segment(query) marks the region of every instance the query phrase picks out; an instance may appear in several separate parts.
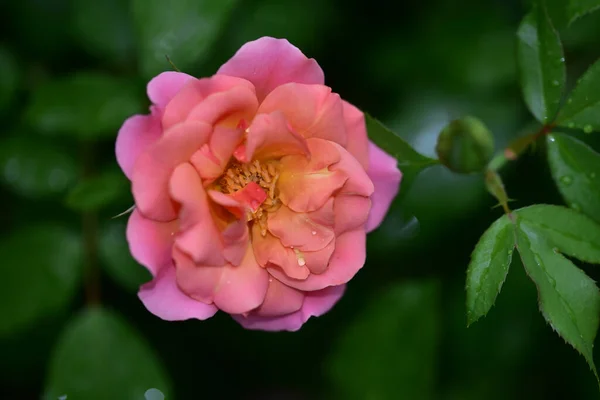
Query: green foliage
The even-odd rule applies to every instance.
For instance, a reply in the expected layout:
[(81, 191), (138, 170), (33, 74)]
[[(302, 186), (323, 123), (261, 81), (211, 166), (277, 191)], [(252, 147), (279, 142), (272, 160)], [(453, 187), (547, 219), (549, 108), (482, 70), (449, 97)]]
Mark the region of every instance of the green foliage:
[(141, 284), (150, 281), (152, 277), (147, 269), (138, 264), (131, 256), (125, 235), (126, 227), (126, 223), (119, 221), (112, 221), (103, 226), (99, 234), (99, 256), (105, 271), (118, 283), (131, 292), (137, 292)]
[(570, 261), (557, 252), (544, 236), (544, 232), (527, 220), (520, 220), (518, 224), (517, 237), (517, 247), (526, 271), (538, 289), (540, 310), (546, 320), (557, 333), (584, 356), (596, 376), (597, 374), (593, 359), (593, 345), (599, 323), (600, 311), (600, 293), (593, 280), (588, 277)]
[(73, 76), (46, 83), (37, 88), (27, 111), (26, 116), (30, 125), (42, 132), (87, 140), (101, 138), (108, 138), (115, 139), (117, 131), (125, 119), (132, 115), (143, 111), (143, 98), (134, 81), (130, 79), (120, 78), (101, 73), (81, 72)]
[(553, 178), (566, 202), (574, 209), (583, 212), (600, 223), (600, 154), (596, 152), (586, 144), (570, 136), (559, 134), (548, 135), (547, 145), (548, 159)]
[(10, 103), (17, 89), (19, 82), (19, 70), (16, 61), (11, 53), (3, 47), (0, 47), (0, 115), (2, 115), (4, 110)]
[(433, 165), (438, 164), (437, 160), (422, 155), (415, 150), (404, 140), (396, 134), (387, 128), (379, 121), (367, 114), (365, 114), (366, 125), (369, 139), (379, 147), (396, 158), (398, 161), (398, 168), (403, 172), (402, 189), (406, 193), (413, 179), (424, 169)]
[[(327, 365), (327, 370), (333, 381), (335, 391), (344, 399), (390, 399), (394, 398), (427, 399), (437, 398), (433, 386), (436, 367), (436, 352), (440, 329), (438, 321), (440, 303), (440, 286), (437, 282), (423, 280), (392, 284), (383, 290), (358, 311), (350, 327), (346, 329), (333, 352)], [(397, 340), (402, 335), (403, 341)]]
[(467, 302), (467, 312), (468, 324), (472, 324), (481, 317), (486, 315), (495, 302), (508, 273), (514, 248), (515, 230), (513, 225), (507, 216), (503, 216), (492, 224), (479, 240), (471, 256), (471, 260), (467, 272), (466, 288)]
[(89, 0), (73, 0), (73, 31), (74, 37), (87, 51), (100, 58), (107, 58), (118, 63), (131, 62), (135, 52), (133, 26), (130, 14), (130, 0), (105, 0), (101, 1)]
[(46, 197), (62, 193), (76, 180), (79, 170), (75, 159), (68, 154), (64, 149), (42, 138), (37, 138), (25, 133), (20, 133), (0, 140), (0, 171), (2, 171), (1, 179), (4, 184), (20, 195), (33, 198), (38, 197)]
[(583, 16), (600, 8), (600, 0), (565, 0), (567, 17), (570, 23), (573, 23), (577, 19)]
[(550, 123), (555, 117), (564, 88), (566, 76), (564, 62), (565, 61), (561, 43), (557, 32), (553, 26), (544, 4), (543, 0), (535, 2), (534, 10), (522, 20), (517, 33), (518, 39), (517, 45), (519, 66), (524, 99), (528, 107), (537, 120), (543, 123)]
[(590, 133), (595, 130), (600, 130), (600, 93), (597, 89), (600, 85), (600, 61), (596, 61), (577, 82), (576, 86), (570, 94), (564, 106), (557, 117), (557, 123), (562, 126), (583, 129), (585, 133)]
[(48, 398), (56, 398), (65, 395), (69, 398), (83, 398), (91, 400), (118, 399), (143, 399), (146, 391), (150, 388), (158, 388), (169, 399), (170, 387), (169, 379), (161, 365), (159, 360), (147, 343), (122, 317), (110, 311), (99, 308), (93, 308), (84, 311), (71, 320), (60, 337), (51, 360), (45, 393)]
[(208, 53), (219, 34), (221, 26), (225, 23), (233, 8), (237, 4), (237, 0), (224, 0), (220, 1), (204, 0), (176, 0), (170, 1), (167, 8), (162, 0), (132, 0), (132, 12), (139, 46), (138, 53), (142, 75), (146, 78), (150, 78), (165, 70), (170, 69), (165, 56), (169, 56), (181, 71), (187, 71), (205, 60)]
[(82, 248), (80, 238), (68, 229), (55, 225), (45, 224), (21, 228), (0, 239), (0, 256), (6, 268), (3, 269), (3, 289), (0, 293), (0, 313), (2, 320), (0, 327), (0, 336), (19, 331), (39, 320), (51, 317), (67, 307), (78, 286), (81, 269)]
[(120, 171), (107, 171), (97, 176), (87, 179), (82, 180), (71, 190), (66, 199), (66, 205), (73, 210), (84, 211), (98, 210), (113, 203), (128, 191), (128, 181)]

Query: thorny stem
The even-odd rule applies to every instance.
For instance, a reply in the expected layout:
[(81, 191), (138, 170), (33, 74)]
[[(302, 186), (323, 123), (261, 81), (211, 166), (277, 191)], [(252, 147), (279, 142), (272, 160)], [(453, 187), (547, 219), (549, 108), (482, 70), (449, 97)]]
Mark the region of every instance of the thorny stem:
[[(98, 217), (96, 212), (92, 210), (82, 212), (82, 228), (84, 252), (84, 279), (85, 295), (86, 301), (89, 306), (100, 304), (100, 279), (97, 262), (98, 244), (97, 239), (98, 221)], [(81, 153), (83, 157), (83, 174), (84, 178), (91, 175), (94, 163), (93, 156), (93, 145), (89, 143), (83, 143)]]

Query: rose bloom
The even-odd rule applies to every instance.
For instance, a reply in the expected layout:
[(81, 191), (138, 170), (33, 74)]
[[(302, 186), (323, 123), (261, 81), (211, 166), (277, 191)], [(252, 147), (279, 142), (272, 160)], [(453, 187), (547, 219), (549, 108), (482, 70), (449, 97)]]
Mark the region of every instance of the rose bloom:
[(285, 40), (264, 37), (245, 45), (211, 77), (198, 79), (180, 72), (163, 72), (148, 83), (147, 91), (152, 104), (149, 115), (136, 115), (124, 122), (116, 142), (116, 157), (124, 173), (131, 181), (135, 208), (128, 221), (127, 238), (132, 256), (152, 273), (154, 279), (141, 287), (139, 297), (148, 310), (164, 320), (207, 319), (220, 310), (230, 314), (245, 328), (265, 330), (297, 330), (312, 316), (318, 316), (328, 312), (344, 293), (345, 285), (366, 262), (366, 234), (380, 224), (399, 189), (401, 174), (394, 159), (368, 140), (363, 113), (325, 86), (323, 72), (317, 63)]

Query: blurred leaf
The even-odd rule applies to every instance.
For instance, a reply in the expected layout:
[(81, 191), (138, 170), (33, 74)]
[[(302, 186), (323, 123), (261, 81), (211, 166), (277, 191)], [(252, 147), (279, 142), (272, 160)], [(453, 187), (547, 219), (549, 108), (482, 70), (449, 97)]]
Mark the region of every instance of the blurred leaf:
[(434, 281), (415, 281), (396, 284), (386, 289), (374, 298), (356, 315), (356, 319), (346, 330), (337, 342), (326, 367), (336, 389), (342, 399), (435, 399), (434, 385), (436, 372), (436, 355), (439, 332), (439, 314), (440, 286)]
[(557, 121), (559, 125), (571, 128), (582, 128), (586, 133), (590, 133), (594, 130), (600, 130), (600, 92), (597, 87), (600, 87), (600, 60), (594, 63), (583, 75), (578, 81), (576, 85), (558, 116)]
[(139, 289), (140, 285), (151, 280), (152, 276), (147, 269), (136, 262), (131, 255), (125, 234), (126, 230), (126, 223), (118, 221), (114, 221), (104, 226), (100, 234), (99, 251), (99, 256), (106, 271), (114, 280), (128, 290), (136, 293)]
[(466, 286), (468, 323), (469, 325), (486, 315), (494, 304), (508, 273), (514, 248), (515, 227), (505, 214), (493, 223), (480, 238), (471, 256), (471, 260), (467, 272)]
[(131, 60), (134, 49), (134, 43), (133, 26), (130, 14), (130, 0), (106, 0), (102, 1), (88, 0), (73, 0), (73, 33), (76, 39), (91, 53), (100, 58), (107, 58), (120, 62)]
[(121, 172), (116, 172), (110, 171), (94, 177), (83, 180), (71, 190), (66, 199), (66, 205), (72, 209), (79, 211), (84, 211), (97, 210), (113, 203), (128, 190), (128, 181)]
[(163, 393), (159, 390), (155, 388), (151, 388), (146, 391), (144, 397), (145, 395), (145, 400), (164, 400), (165, 398)]
[(39, 225), (18, 229), (0, 241), (0, 256), (6, 268), (3, 269), (3, 289), (0, 293), (0, 313), (2, 320), (0, 327), (0, 336), (21, 329), (41, 318), (55, 313), (66, 306), (76, 290), (81, 268), (81, 239), (63, 227), (51, 225)]
[(569, 22), (570, 23), (583, 16), (600, 8), (600, 0), (567, 0), (567, 4), (566, 9)]
[(574, 209), (583, 212), (600, 223), (600, 155), (584, 143), (570, 136), (559, 134), (548, 135), (547, 143), (548, 159), (552, 175), (562, 195), (568, 204)]
[(600, 312), (600, 293), (594, 281), (588, 277), (570, 261), (554, 250), (553, 245), (544, 239), (546, 233), (526, 220), (520, 220), (518, 224), (519, 228), (517, 232), (517, 247), (526, 271), (537, 287), (539, 298), (540, 309), (545, 319), (558, 334), (584, 356), (597, 378), (598, 377), (593, 360), (593, 344), (599, 324)]
[(495, 170), (490, 168), (485, 173), (484, 181), (488, 192), (498, 200), (498, 204), (502, 206), (504, 210), (504, 212), (508, 214), (510, 211), (508, 204), (509, 200), (508, 196), (506, 192), (505, 186), (500, 175)]
[(600, 225), (586, 216), (569, 208), (552, 205), (534, 205), (516, 210), (519, 221), (527, 221), (528, 226), (534, 227), (553, 246), (564, 254), (586, 262), (600, 264)]
[(2, 173), (2, 181), (18, 194), (28, 197), (33, 198), (58, 194), (63, 192), (76, 180), (78, 173), (78, 167), (76, 161), (63, 150), (40, 138), (28, 137), (23, 134), (17, 136), (12, 136), (0, 141), (0, 169)]
[(56, 134), (61, 134), (82, 139), (116, 138), (118, 129), (128, 117), (143, 110), (143, 101), (134, 82), (130, 80), (122, 79), (99, 73), (87, 72), (81, 72), (73, 76), (59, 80), (49, 82), (37, 88), (27, 111), (27, 118), (30, 124), (41, 131)]
[(367, 114), (365, 114), (366, 125), (369, 138), (372, 141), (379, 147), (398, 160), (398, 168), (403, 172), (402, 186), (402, 190), (406, 193), (413, 179), (418, 175), (420, 171), (428, 167), (439, 163), (439, 161), (422, 155), (412, 148), (408, 143), (386, 127), (379, 121)]
[(17, 63), (12, 54), (4, 47), (0, 47), (0, 112), (8, 107), (17, 89), (19, 82), (19, 71)]
[(543, 123), (549, 123), (554, 119), (564, 89), (566, 76), (564, 64), (564, 56), (559, 36), (553, 26), (544, 4), (543, 0), (535, 2), (533, 11), (524, 18), (517, 32), (518, 39), (517, 46), (522, 89), (525, 102), (536, 119)]
[(159, 388), (169, 398), (169, 380), (159, 360), (143, 337), (130, 326), (122, 317), (104, 309), (88, 309), (74, 317), (67, 326), (57, 344), (50, 362), (46, 385), (45, 396), (55, 399), (64, 394), (69, 399), (105, 400), (110, 399), (137, 399), (144, 400), (144, 394), (150, 388)]
[(231, 11), (237, 3), (237, 0), (173, 0), (167, 3), (161, 0), (132, 0), (132, 9), (135, 27), (138, 35), (140, 66), (143, 77), (150, 78), (165, 70), (171, 69), (164, 56), (169, 56), (176, 66), (184, 72), (194, 67), (204, 59), (218, 36)]

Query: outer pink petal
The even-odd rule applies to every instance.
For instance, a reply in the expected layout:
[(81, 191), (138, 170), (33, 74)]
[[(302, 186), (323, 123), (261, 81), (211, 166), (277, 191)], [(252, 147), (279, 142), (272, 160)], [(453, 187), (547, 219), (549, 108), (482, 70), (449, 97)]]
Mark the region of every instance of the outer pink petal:
[(398, 168), (396, 159), (386, 153), (374, 144), (369, 142), (369, 164), (368, 174), (374, 184), (375, 190), (371, 198), (372, 204), (371, 211), (366, 226), (367, 233), (374, 230), (381, 224), (393, 200), (398, 193), (402, 176), (401, 172)]
[(294, 313), (280, 317), (264, 317), (253, 315), (252, 314), (246, 317), (239, 315), (234, 315), (233, 318), (245, 328), (248, 329), (268, 331), (298, 331), (306, 321), (312, 316), (320, 316), (328, 312), (337, 302), (342, 296), (345, 289), (345, 284), (340, 286), (330, 287), (321, 290), (306, 293), (306, 297), (302, 309)]
[(185, 85), (189, 81), (194, 78), (191, 76), (184, 73), (172, 71), (168, 71), (160, 74), (155, 77), (148, 83), (147, 88), (148, 97), (149, 97), (153, 104), (157, 105), (160, 109), (164, 109), (171, 100)]
[(310, 138), (307, 142), (311, 155), (310, 159), (299, 155), (286, 156), (281, 159), (281, 170), (278, 185), (281, 201), (292, 210), (298, 212), (309, 212), (317, 210), (325, 204), (332, 195), (346, 183), (348, 177), (342, 170), (332, 171), (328, 168), (342, 159), (338, 149), (346, 150), (327, 140)]
[(252, 90), (254, 89), (251, 83), (243, 79), (227, 76), (214, 76), (209, 78), (197, 79), (189, 80), (177, 93), (165, 107), (162, 119), (162, 125), (165, 130), (174, 125), (185, 121), (191, 111), (199, 104), (212, 94), (229, 90), (237, 86), (242, 86)]
[(132, 256), (138, 262), (149, 270), (153, 276), (156, 276), (160, 268), (170, 263), (172, 255), (173, 240), (174, 236), (178, 229), (178, 221), (164, 222), (158, 222), (145, 218), (139, 211), (134, 209), (128, 221), (126, 234)]
[(215, 224), (209, 208), (208, 198), (196, 170), (188, 163), (182, 163), (174, 171), (170, 180), (170, 192), (173, 199), (182, 205), (179, 214), (180, 230), (176, 240), (177, 247), (192, 257), (195, 263), (207, 266), (221, 266), (226, 263), (223, 253), (223, 244), (220, 237), (220, 233)]
[(300, 310), (303, 304), (305, 296), (303, 292), (297, 290), (285, 285), (276, 279), (270, 278), (269, 281), (269, 286), (263, 303), (255, 310), (251, 314), (263, 317), (277, 317), (289, 314)]
[(350, 195), (340, 195), (335, 198), (334, 208), (335, 222), (335, 234), (339, 235), (347, 231), (356, 229), (364, 226), (366, 223), (370, 213), (371, 207), (371, 201), (369, 197)]
[(195, 264), (191, 258), (176, 247), (173, 252), (173, 257), (176, 268), (176, 277), (179, 288), (186, 294), (196, 300), (209, 304), (213, 303), (215, 291), (219, 284), (224, 270), (223, 266), (206, 266)]
[(211, 126), (200, 122), (192, 121), (174, 126), (164, 133), (162, 137), (145, 152), (138, 157), (132, 175), (132, 190), (136, 204), (142, 214), (150, 218), (161, 221), (169, 221), (175, 219), (177, 215), (168, 191), (168, 181), (175, 167), (181, 163), (188, 161), (193, 153), (207, 141), (211, 132)]
[(264, 301), (269, 281), (269, 274), (262, 268), (257, 263), (250, 245), (249, 244), (244, 258), (239, 266), (234, 266), (230, 264), (223, 267), (223, 272), (218, 286), (215, 290), (214, 301), (215, 305), (220, 309), (231, 314), (241, 314), (249, 312), (261, 305)]
[(345, 147), (361, 164), (368, 171), (369, 163), (368, 145), (369, 143), (365, 122), (364, 114), (357, 108), (351, 104), (345, 101), (342, 101), (343, 105), (344, 118), (348, 140)]
[(322, 85), (310, 85), (294, 83), (289, 83), (278, 87), (271, 92), (260, 105), (258, 113), (270, 113), (278, 110), (283, 113), (294, 131), (306, 138), (314, 137), (333, 141), (343, 146), (346, 146), (347, 139), (342, 102), (338, 94), (332, 93), (330, 88)]
[(142, 286), (138, 294), (138, 296), (148, 310), (160, 318), (167, 321), (184, 320), (193, 318), (203, 320), (212, 317), (217, 311), (217, 307), (197, 301), (187, 296), (178, 288), (175, 278), (175, 269), (172, 264), (160, 270), (162, 271), (150, 282)]
[(300, 135), (291, 130), (283, 114), (278, 111), (268, 114), (258, 114), (254, 119), (247, 131), (248, 133), (244, 156), (240, 161), (244, 162), (248, 162), (254, 159), (276, 159), (286, 155), (298, 154), (309, 155), (310, 153), (305, 139)]
[(291, 278), (300, 280), (305, 279), (309, 276), (310, 271), (306, 265), (299, 265), (297, 256), (293, 250), (282, 245), (279, 239), (267, 232), (265, 236), (262, 236), (258, 225), (253, 225), (253, 241), (252, 239), (253, 250), (258, 263), (263, 267), (279, 268), (286, 275)]
[(360, 163), (343, 147), (336, 143), (331, 143), (332, 146), (336, 147), (340, 156), (339, 162), (329, 167), (330, 171), (342, 171), (349, 178), (338, 193), (339, 194), (345, 194), (367, 196), (371, 196), (374, 191), (374, 187), (373, 183)]
[(218, 70), (216, 74), (234, 76), (246, 79), (254, 84), (259, 101), (263, 100), (271, 91), (280, 85), (290, 82), (313, 84), (324, 84), (324, 73), (314, 59), (309, 59), (297, 48), (284, 39), (277, 39), (269, 37), (263, 37), (254, 41), (244, 44), (233, 57), (229, 60)]
[(159, 139), (162, 133), (160, 122), (160, 118), (157, 114), (157, 112), (154, 108), (151, 115), (135, 115), (126, 120), (118, 132), (115, 149), (117, 162), (126, 176), (131, 179), (133, 168), (137, 159), (148, 147)]
[(326, 271), (321, 274), (312, 274), (305, 280), (295, 280), (289, 278), (276, 269), (268, 268), (269, 273), (287, 285), (300, 290), (310, 291), (319, 290), (331, 286), (335, 286), (347, 283), (364, 265), (366, 258), (366, 232), (362, 229), (358, 229), (341, 234), (336, 239), (335, 246), (336, 246)]

